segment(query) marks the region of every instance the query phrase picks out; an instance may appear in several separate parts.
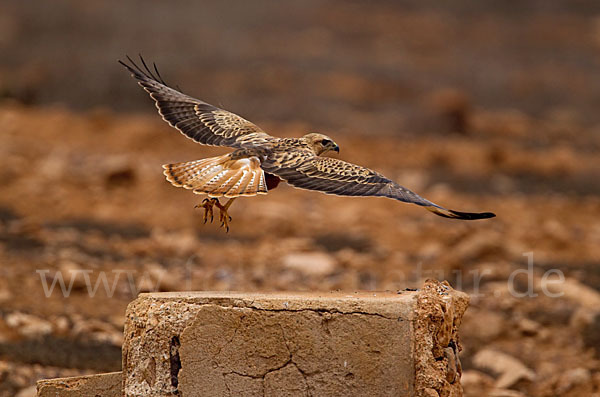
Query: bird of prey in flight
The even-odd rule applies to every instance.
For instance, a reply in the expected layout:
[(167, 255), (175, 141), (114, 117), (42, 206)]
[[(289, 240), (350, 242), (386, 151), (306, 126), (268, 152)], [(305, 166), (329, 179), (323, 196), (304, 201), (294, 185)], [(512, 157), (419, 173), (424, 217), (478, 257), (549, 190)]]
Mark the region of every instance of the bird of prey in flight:
[[(339, 147), (330, 137), (317, 133), (310, 133), (299, 138), (280, 138), (269, 135), (256, 125), (237, 115), (186, 95), (168, 86), (160, 75), (154, 63), (152, 71), (140, 55), (140, 67), (128, 56), (129, 64), (119, 61), (150, 95), (163, 119), (187, 137), (200, 144), (231, 147), (234, 151), (217, 157), (163, 165), (165, 178), (172, 184), (209, 197), (196, 207), (204, 207), (204, 223), (210, 216), (211, 222), (215, 205), (220, 211), (221, 226), (228, 231), (231, 218), (228, 214), (229, 207), (237, 197), (264, 194), (277, 187), (281, 180), (295, 187), (343, 196), (368, 196), (385, 197), (421, 206), (437, 215), (448, 218), (467, 220), (491, 218), (496, 215), (490, 212), (478, 213), (460, 212), (444, 208), (422, 197), (373, 170), (334, 158), (321, 156), (330, 151), (339, 152)], [(223, 205), (218, 200), (223, 197), (230, 199)]]

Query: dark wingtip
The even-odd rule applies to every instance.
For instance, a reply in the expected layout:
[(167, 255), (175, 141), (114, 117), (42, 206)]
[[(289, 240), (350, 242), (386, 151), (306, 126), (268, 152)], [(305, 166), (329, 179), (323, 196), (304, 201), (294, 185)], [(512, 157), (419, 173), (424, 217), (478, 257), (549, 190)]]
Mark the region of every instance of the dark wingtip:
[(135, 78), (141, 81), (147, 80), (151, 80), (167, 86), (167, 84), (160, 74), (158, 68), (154, 62), (153, 65), (153, 70), (149, 68), (146, 62), (141, 54), (139, 54), (139, 62), (142, 62), (140, 67), (129, 55), (125, 55), (127, 62), (120, 59), (117, 60), (120, 64), (126, 68)]
[(134, 77), (138, 78), (142, 76), (143, 74), (141, 70), (138, 66), (131, 58), (129, 55), (125, 55), (126, 58), (129, 63), (129, 65), (127, 62), (120, 59), (117, 60), (120, 64), (126, 68)]
[(117, 59), (118, 64), (119, 63), (127, 69), (131, 71), (131, 66), (126, 63), (122, 60), (121, 59)]
[(471, 220), (486, 219), (492, 218), (496, 216), (495, 214), (490, 212), (478, 213), (470, 213), (454, 211), (449, 211), (455, 216), (451, 218), (455, 218), (453, 219)]
[(492, 218), (496, 216), (495, 214), (490, 212), (478, 213), (462, 212), (451, 210), (446, 209), (435, 205), (430, 206), (424, 207), (431, 212), (439, 216), (451, 219), (470, 220), (487, 219)]

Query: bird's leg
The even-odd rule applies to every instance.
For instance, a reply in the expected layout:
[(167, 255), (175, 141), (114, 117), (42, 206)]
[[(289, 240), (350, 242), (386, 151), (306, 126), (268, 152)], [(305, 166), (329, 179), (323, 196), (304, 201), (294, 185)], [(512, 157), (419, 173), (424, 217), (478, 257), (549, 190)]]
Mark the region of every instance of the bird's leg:
[(225, 228), (228, 233), (229, 229), (229, 222), (233, 219), (228, 215), (228, 210), (232, 203), (235, 199), (235, 197), (230, 199), (229, 200), (225, 205), (221, 205), (217, 200), (215, 204), (220, 211), (220, 215), (221, 227)]
[(220, 204), (217, 198), (205, 198), (202, 202), (202, 203), (196, 205), (195, 208), (204, 208), (204, 212), (203, 219), (204, 223), (206, 223), (208, 219), (209, 215), (210, 217), (211, 224), (213, 221), (213, 206), (215, 205), (220, 206)]

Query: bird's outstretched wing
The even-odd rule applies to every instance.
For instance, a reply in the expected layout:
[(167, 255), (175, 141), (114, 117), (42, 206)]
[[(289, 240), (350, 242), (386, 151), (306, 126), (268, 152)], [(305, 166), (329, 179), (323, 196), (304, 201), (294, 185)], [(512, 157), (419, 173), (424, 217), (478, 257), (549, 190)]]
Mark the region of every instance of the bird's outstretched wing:
[(123, 66), (129, 70), (139, 83), (150, 95), (155, 101), (159, 112), (165, 121), (189, 138), (201, 144), (216, 146), (227, 146), (235, 148), (251, 148), (264, 146), (277, 139), (267, 134), (256, 125), (233, 113), (218, 108), (202, 101), (186, 95), (168, 86), (159, 74), (157, 67), (153, 64), (153, 72), (148, 66), (140, 55), (141, 68), (128, 56), (129, 64), (118, 60)]
[(448, 210), (420, 196), (376, 172), (364, 167), (333, 158), (319, 157), (303, 151), (294, 151), (279, 155), (275, 154), (271, 156), (262, 164), (262, 168), (267, 172), (278, 176), (293, 186), (300, 188), (319, 191), (324, 193), (345, 196), (371, 196), (386, 197), (409, 203), (413, 203), (424, 207), (435, 214), (443, 217), (467, 220), (484, 219), (496, 216), (491, 212), (479, 213), (471, 213)]

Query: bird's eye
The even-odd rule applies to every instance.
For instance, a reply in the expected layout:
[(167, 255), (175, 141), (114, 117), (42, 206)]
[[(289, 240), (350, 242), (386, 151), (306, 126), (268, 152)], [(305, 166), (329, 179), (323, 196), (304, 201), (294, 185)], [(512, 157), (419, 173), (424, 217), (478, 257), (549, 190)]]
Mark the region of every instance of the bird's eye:
[(321, 143), (323, 146), (327, 146), (333, 143), (331, 140), (327, 139), (323, 139), (321, 142)]

